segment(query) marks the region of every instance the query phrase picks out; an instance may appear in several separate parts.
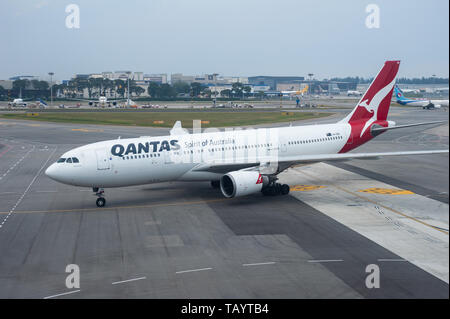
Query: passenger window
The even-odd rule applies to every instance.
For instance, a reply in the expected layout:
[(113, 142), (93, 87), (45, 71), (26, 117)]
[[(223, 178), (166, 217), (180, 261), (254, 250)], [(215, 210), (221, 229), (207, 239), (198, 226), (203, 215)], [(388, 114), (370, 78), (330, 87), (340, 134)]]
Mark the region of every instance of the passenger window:
[(58, 159), (57, 163), (64, 163), (66, 160), (66, 158), (62, 158)]
[(79, 160), (75, 157), (72, 158), (73, 163), (79, 163)]
[(66, 161), (66, 163), (72, 163), (72, 159), (70, 158), (69, 157)]

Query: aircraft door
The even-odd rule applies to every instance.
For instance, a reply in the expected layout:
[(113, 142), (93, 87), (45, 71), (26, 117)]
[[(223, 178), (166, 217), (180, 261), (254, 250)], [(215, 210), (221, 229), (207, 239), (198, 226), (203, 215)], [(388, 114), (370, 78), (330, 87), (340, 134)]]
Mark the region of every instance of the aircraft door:
[(98, 149), (94, 152), (96, 152), (97, 164), (97, 169), (100, 170), (106, 170), (110, 169), (110, 161), (108, 157), (108, 152), (107, 154), (106, 149)]

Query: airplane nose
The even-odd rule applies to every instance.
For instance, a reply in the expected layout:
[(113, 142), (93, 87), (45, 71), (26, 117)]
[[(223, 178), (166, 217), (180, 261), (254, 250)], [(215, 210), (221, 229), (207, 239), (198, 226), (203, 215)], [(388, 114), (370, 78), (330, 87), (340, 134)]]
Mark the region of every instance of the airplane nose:
[(55, 180), (57, 179), (57, 169), (56, 164), (52, 164), (46, 169), (45, 174), (49, 177)]

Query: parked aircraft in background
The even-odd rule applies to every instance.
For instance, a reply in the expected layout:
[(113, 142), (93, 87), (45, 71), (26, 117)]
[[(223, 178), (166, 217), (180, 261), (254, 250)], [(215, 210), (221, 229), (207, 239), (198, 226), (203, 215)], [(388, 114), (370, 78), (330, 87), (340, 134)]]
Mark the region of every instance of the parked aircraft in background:
[(12, 101), (13, 102), (8, 102), (8, 106), (17, 107), (26, 107), (27, 105), (27, 103), (21, 98), (17, 98)]
[(40, 108), (47, 108), (48, 106), (48, 104), (44, 101), (42, 99), (38, 99), (36, 103), (36, 106)]
[(397, 104), (412, 106), (421, 107), (425, 109), (430, 109), (441, 108), (441, 106), (448, 107), (449, 105), (449, 100), (438, 100), (420, 99), (422, 100), (416, 99), (410, 99), (405, 97), (402, 90), (396, 85), (394, 91), (396, 99)]
[(362, 94), (362, 92), (355, 90), (348, 90), (347, 93), (348, 96), (361, 96)]
[(303, 94), (307, 93), (309, 88), (309, 85), (306, 85), (303, 89), (294, 91), (295, 90), (287, 91), (281, 91), (281, 94), (286, 95), (299, 95), (303, 96)]
[(101, 107), (106, 107), (117, 106), (120, 102), (121, 104), (122, 105), (137, 108), (137, 104), (130, 99), (128, 103), (127, 101), (129, 100), (125, 99), (120, 99), (108, 100), (106, 96), (100, 96), (98, 100), (78, 99), (80, 98), (69, 99), (71, 100), (88, 102), (89, 107), (90, 106)]

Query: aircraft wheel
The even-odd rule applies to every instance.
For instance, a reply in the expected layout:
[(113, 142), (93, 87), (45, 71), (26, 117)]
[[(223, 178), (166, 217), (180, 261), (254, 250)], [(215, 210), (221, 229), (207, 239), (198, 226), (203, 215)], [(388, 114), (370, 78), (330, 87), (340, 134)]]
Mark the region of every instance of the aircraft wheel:
[(281, 193), (282, 195), (286, 195), (289, 194), (290, 189), (289, 185), (285, 184), (284, 183), (281, 187)]
[(101, 197), (97, 199), (96, 202), (97, 207), (104, 207), (106, 203), (106, 200), (102, 197)]
[(265, 196), (275, 196), (281, 194), (280, 185), (278, 184), (274, 184), (276, 185), (269, 186), (265, 188), (263, 188), (262, 193)]

